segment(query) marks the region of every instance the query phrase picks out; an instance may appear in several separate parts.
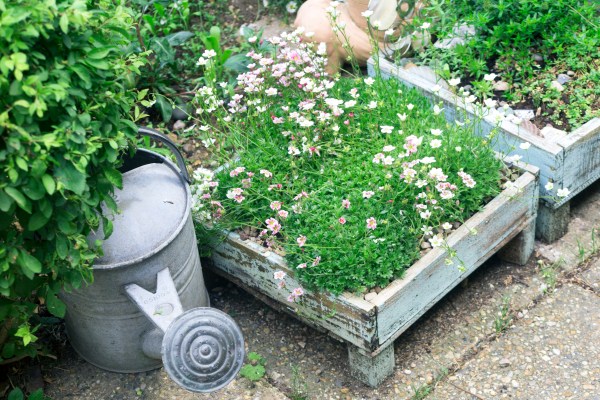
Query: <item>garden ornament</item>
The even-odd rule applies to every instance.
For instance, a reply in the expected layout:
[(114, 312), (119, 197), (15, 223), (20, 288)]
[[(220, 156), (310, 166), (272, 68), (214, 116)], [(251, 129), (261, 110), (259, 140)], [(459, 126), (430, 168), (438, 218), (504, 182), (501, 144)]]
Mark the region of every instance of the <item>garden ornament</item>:
[(165, 136), (151, 129), (139, 128), (140, 133), (159, 141), (175, 155), (177, 165), (161, 155), (141, 148), (123, 162), (123, 188), (115, 190), (115, 199), (120, 212), (113, 216), (104, 208), (104, 213), (114, 226), (112, 234), (104, 241), (104, 227), (90, 235), (89, 241), (102, 240), (103, 255), (93, 262), (94, 283), (86, 287), (63, 293), (61, 297), (67, 305), (66, 325), (71, 344), (84, 359), (101, 368), (117, 372), (140, 372), (158, 368), (162, 365), (173, 380), (186, 389), (196, 392), (211, 392), (228, 384), (237, 374), (242, 365), (244, 357), (244, 341), (240, 329), (228, 315), (209, 307), (209, 299), (204, 284), (191, 212), (192, 197), (189, 186), (190, 181), (183, 158), (173, 143)]
[(373, 52), (369, 29), (369, 21), (371, 25), (371, 33), (380, 50), (387, 54), (396, 53), (406, 57), (430, 43), (430, 37), (426, 28), (409, 34), (403, 32), (408, 24), (417, 16), (424, 6), (423, 2), (416, 0), (348, 0), (344, 2), (332, 2), (328, 0), (308, 0), (299, 9), (294, 25), (305, 29), (304, 39), (317, 43), (325, 42), (328, 56), (327, 73), (332, 74), (338, 72), (341, 65), (351, 57), (355, 58), (360, 65), (364, 65)]

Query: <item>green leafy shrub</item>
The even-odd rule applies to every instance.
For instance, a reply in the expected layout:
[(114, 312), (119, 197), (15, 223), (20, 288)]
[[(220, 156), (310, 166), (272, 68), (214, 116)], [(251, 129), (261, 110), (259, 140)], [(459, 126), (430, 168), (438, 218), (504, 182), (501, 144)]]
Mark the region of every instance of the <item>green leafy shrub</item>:
[[(121, 175), (117, 167), (120, 152), (135, 135), (137, 126), (128, 118), (136, 97), (131, 88), (144, 60), (138, 56), (125, 53), (121, 50), (130, 44), (131, 12), (118, 0), (85, 1), (81, 0), (58, 0), (54, 2), (39, 0), (19, 0), (7, 2), (0, 0), (0, 163), (2, 170), (0, 179), (0, 361), (35, 355), (39, 349), (35, 334), (42, 321), (38, 314), (40, 304), (45, 305), (50, 313), (62, 318), (66, 308), (57, 296), (62, 288), (77, 287), (92, 280), (91, 264), (100, 249), (88, 245), (86, 238), (91, 229), (97, 228), (102, 217), (98, 214), (102, 201), (113, 210), (117, 207), (110, 195), (114, 187), (121, 185)], [(104, 218), (105, 232), (110, 233), (112, 223)]]

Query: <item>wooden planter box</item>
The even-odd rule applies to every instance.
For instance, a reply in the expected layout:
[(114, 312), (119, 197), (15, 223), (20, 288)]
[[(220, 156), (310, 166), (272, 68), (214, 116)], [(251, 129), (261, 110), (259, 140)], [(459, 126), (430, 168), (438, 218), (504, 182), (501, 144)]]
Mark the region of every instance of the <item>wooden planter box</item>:
[[(499, 136), (494, 141), (495, 149), (501, 153), (521, 154), (524, 161), (540, 168), (540, 202), (536, 232), (536, 236), (548, 242), (552, 242), (565, 234), (568, 226), (570, 208), (569, 203), (572, 197), (579, 193), (600, 178), (600, 118), (595, 118), (570, 133), (552, 128), (543, 128), (538, 135), (509, 121), (504, 121), (500, 126)], [(382, 77), (387, 78), (392, 77), (399, 80), (409, 87), (413, 87), (435, 102), (443, 101), (446, 119), (450, 121), (456, 120), (465, 110), (473, 116), (473, 108), (457, 102), (457, 96), (444, 88), (435, 93), (433, 88), (436, 84), (434, 77), (425, 78), (413, 68), (406, 69), (380, 57), (379, 64)], [(570, 190), (569, 196), (558, 199), (546, 190), (544, 186), (549, 181), (553, 182), (555, 189), (564, 187)], [(489, 118), (483, 120), (480, 125), (478, 134), (487, 135), (497, 124)], [(375, 61), (371, 58), (367, 63), (370, 76), (375, 76)], [(531, 146), (527, 151), (519, 149), (519, 143), (530, 142)]]
[[(520, 264), (526, 263), (533, 249), (538, 198), (538, 171), (536, 167), (524, 166), (523, 174), (516, 180), (516, 186), (504, 191), (447, 238), (447, 242), (457, 253), (458, 258), (464, 262), (464, 268), (445, 265), (446, 251), (440, 248), (434, 248), (407, 270), (403, 279), (395, 280), (369, 301), (358, 295), (347, 293), (337, 296), (307, 290), (300, 303), (291, 303), (286, 300), (290, 290), (301, 285), (295, 278), (282, 257), (251, 241), (243, 241), (236, 233), (230, 233), (225, 240), (214, 248), (211, 257), (204, 265), (235, 283), (273, 307), (288, 312), (316, 329), (326, 330), (334, 337), (348, 344), (350, 370), (353, 376), (371, 386), (377, 386), (394, 371), (394, 340), (431, 307), (491, 256), (502, 248), (501, 254), (506, 260)], [(286, 288), (280, 290), (272, 274), (279, 269), (286, 272)], [(470, 229), (476, 229), (477, 235), (470, 234)]]

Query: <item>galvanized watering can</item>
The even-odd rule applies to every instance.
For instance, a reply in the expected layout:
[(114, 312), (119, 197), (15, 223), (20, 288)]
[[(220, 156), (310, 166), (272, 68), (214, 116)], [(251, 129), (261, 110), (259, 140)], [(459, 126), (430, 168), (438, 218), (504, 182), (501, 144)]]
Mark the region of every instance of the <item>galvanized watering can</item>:
[[(115, 198), (121, 213), (108, 217), (113, 220), (113, 233), (103, 244), (104, 255), (94, 262), (94, 284), (81, 289), (63, 293), (62, 297), (67, 305), (66, 325), (71, 344), (84, 359), (101, 368), (117, 372), (140, 372), (158, 368), (162, 365), (173, 380), (188, 390), (196, 392), (210, 392), (222, 388), (234, 378), (242, 365), (244, 357), (244, 340), (239, 327), (227, 314), (209, 307), (209, 301), (203, 278), (191, 214), (190, 180), (181, 154), (169, 139), (156, 131), (140, 127), (139, 133), (160, 141), (174, 153), (178, 166), (159, 154), (139, 148), (133, 157), (125, 158), (123, 168), (123, 190), (115, 190)], [(101, 230), (90, 236), (90, 240), (105, 239)]]

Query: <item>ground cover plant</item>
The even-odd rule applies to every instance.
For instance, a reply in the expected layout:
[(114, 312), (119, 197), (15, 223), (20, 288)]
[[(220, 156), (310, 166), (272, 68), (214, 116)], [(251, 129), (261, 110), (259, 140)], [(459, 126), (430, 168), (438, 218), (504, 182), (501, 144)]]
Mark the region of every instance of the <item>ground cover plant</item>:
[[(414, 25), (407, 28), (407, 32), (420, 32), (424, 21), (434, 41), (443, 42), (454, 38), (455, 46), (430, 46), (416, 56), (419, 61), (432, 66), (445, 78), (462, 78), (462, 85), (469, 85), (478, 96), (491, 97), (507, 101), (514, 109), (534, 109), (537, 114), (536, 123), (540, 129), (549, 123), (556, 127), (569, 131), (600, 115), (600, 19), (600, 3), (586, 0), (561, 0), (557, 1), (513, 0), (494, 1), (484, 0), (435, 0), (429, 2), (428, 13), (414, 21)], [(495, 77), (490, 81), (482, 80), (485, 75)]]
[[(281, 253), (306, 287), (340, 293), (345, 290), (359, 291), (386, 284), (403, 273), (420, 255), (421, 247), (445, 246), (445, 238), (456, 224), (465, 221), (501, 190), (501, 163), (484, 139), (474, 136), (470, 125), (447, 124), (438, 105), (432, 107), (426, 98), (394, 81), (360, 77), (330, 77), (325, 74), (325, 46), (313, 47), (300, 41), (297, 32), (272, 39), (273, 52), (249, 52), (253, 61), (248, 72), (238, 76), (239, 90), (223, 94), (224, 83), (202, 87), (197, 96), (199, 129), (205, 133), (203, 139), (225, 166), (216, 175), (207, 170), (196, 170), (193, 190), (196, 201), (194, 212), (198, 219), (217, 228), (236, 229)], [(290, 302), (301, 298), (304, 288), (291, 288)], [(458, 268), (460, 263), (449, 250), (448, 264)], [(273, 279), (283, 279), (281, 270)]]

